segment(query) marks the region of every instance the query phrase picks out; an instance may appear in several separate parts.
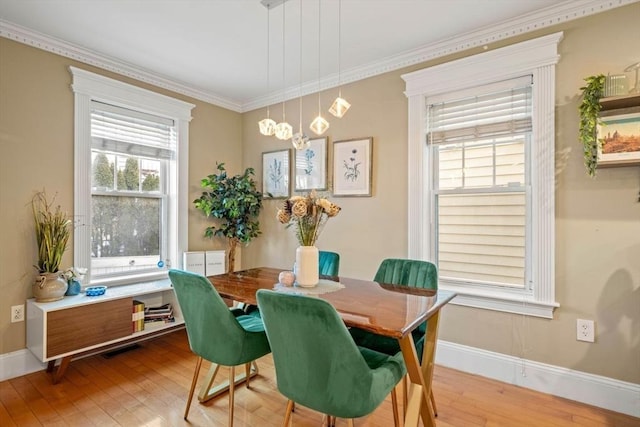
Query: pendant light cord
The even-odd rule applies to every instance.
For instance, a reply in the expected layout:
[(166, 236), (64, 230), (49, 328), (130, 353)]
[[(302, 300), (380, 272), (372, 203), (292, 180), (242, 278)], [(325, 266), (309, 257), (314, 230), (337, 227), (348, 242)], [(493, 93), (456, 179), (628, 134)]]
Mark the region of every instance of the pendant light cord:
[(321, 93), (320, 95), (321, 89), (321, 4), (322, 0), (319, 0), (318, 3), (318, 101), (319, 117), (321, 114)]
[[(267, 62), (267, 95), (269, 95), (270, 89), (270, 5), (267, 5)], [(267, 118), (270, 118), (270, 109), (268, 104), (267, 107)]]
[(341, 0), (338, 0), (338, 79), (339, 93), (339, 97), (341, 97)]
[(285, 106), (286, 94), (285, 71), (285, 27), (286, 23), (285, 16), (285, 1), (282, 5), (283, 9), (283, 15), (282, 13), (283, 18), (282, 41), (282, 52), (283, 50), (282, 59), (282, 70), (283, 92), (283, 99), (282, 103), (283, 115), (283, 123), (286, 123), (285, 116)]
[(303, 28), (302, 19), (302, 0), (299, 0), (299, 28), (300, 32), (299, 43), (299, 133), (302, 134), (302, 89), (302, 56), (303, 52), (302, 39), (302, 32)]

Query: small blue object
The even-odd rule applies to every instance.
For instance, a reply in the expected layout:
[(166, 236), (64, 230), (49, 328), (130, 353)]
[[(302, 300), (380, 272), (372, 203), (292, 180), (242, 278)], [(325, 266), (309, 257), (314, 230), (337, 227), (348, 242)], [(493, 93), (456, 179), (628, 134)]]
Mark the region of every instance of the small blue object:
[(164, 266), (164, 261), (160, 260), (157, 264), (158, 268), (163, 268)]
[(92, 286), (94, 287), (90, 287), (86, 288), (85, 292), (86, 296), (97, 296), (104, 295), (106, 291), (107, 287), (105, 286)]
[(81, 284), (79, 281), (75, 280), (69, 280), (68, 283), (68, 288), (65, 294), (65, 296), (71, 296), (78, 295), (81, 291)]

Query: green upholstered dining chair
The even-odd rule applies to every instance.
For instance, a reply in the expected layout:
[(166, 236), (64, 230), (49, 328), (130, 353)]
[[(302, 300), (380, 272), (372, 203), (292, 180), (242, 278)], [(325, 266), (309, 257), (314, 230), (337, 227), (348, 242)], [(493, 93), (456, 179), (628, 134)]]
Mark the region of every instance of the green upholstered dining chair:
[(391, 356), (356, 346), (349, 334), (347, 328), (333, 306), (327, 301), (314, 297), (281, 293), (262, 289), (257, 292), (258, 303), (272, 350), (278, 390), (289, 399), (283, 425), (288, 426), (294, 402), (332, 417), (347, 418), (352, 425), (352, 418), (365, 416), (374, 411), (407, 373), (401, 352)]
[[(419, 260), (401, 259), (384, 259), (380, 265), (374, 278), (375, 282), (438, 290), (438, 276), (437, 267), (431, 262)], [(398, 340), (388, 337), (382, 336), (356, 328), (351, 328), (350, 333), (357, 345), (387, 354), (396, 354), (400, 349)], [(427, 322), (423, 322), (412, 333), (418, 357), (421, 359), (424, 345)], [(433, 393), (430, 397), (435, 414), (437, 413)], [(405, 379), (404, 383), (405, 409), (406, 403), (407, 388)]]
[[(216, 364), (230, 367), (229, 384), (229, 426), (233, 425), (234, 390), (235, 384), (235, 365), (245, 365), (246, 385), (249, 388), (251, 362), (271, 352), (261, 318), (244, 315), (242, 310), (230, 310), (221, 297), (206, 277), (193, 273), (172, 269), (169, 273), (185, 322), (190, 348), (198, 357), (185, 411), (184, 417), (186, 421), (203, 359)], [(209, 382), (212, 385), (218, 368)]]
[(339, 274), (340, 257), (338, 253), (334, 252), (326, 251), (319, 251), (319, 274), (329, 276), (338, 276)]

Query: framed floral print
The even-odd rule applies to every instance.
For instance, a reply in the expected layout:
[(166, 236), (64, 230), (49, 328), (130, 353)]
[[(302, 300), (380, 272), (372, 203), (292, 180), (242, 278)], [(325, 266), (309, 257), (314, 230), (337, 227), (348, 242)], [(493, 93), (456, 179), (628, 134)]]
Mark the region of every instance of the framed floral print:
[(277, 150), (279, 151), (264, 152), (262, 155), (262, 165), (263, 169), (262, 173), (263, 197), (267, 197), (270, 195), (274, 198), (288, 198), (290, 194), (289, 170), (290, 158), (290, 150)]
[(340, 141), (335, 141), (333, 145), (333, 196), (371, 196), (372, 166), (372, 137)]
[(327, 137), (323, 138), (311, 139), (305, 148), (298, 150), (294, 150), (295, 156), (294, 178), (295, 182), (294, 191), (319, 190), (327, 190)]

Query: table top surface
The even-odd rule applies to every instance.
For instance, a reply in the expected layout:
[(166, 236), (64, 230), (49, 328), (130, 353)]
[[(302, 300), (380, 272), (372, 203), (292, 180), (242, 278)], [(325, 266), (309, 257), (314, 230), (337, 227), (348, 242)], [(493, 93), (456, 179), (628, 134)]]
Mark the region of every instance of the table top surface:
[[(361, 328), (378, 334), (396, 338), (403, 337), (436, 313), (446, 304), (457, 295), (453, 292), (441, 290), (436, 291), (399, 285), (394, 285), (344, 277), (321, 276), (322, 279), (327, 279), (343, 284), (344, 288), (314, 296), (324, 299), (332, 304), (348, 326)], [(256, 294), (258, 289), (274, 289), (278, 283), (278, 275), (282, 270), (268, 267), (262, 267), (207, 277), (221, 296), (248, 304), (257, 305)]]

